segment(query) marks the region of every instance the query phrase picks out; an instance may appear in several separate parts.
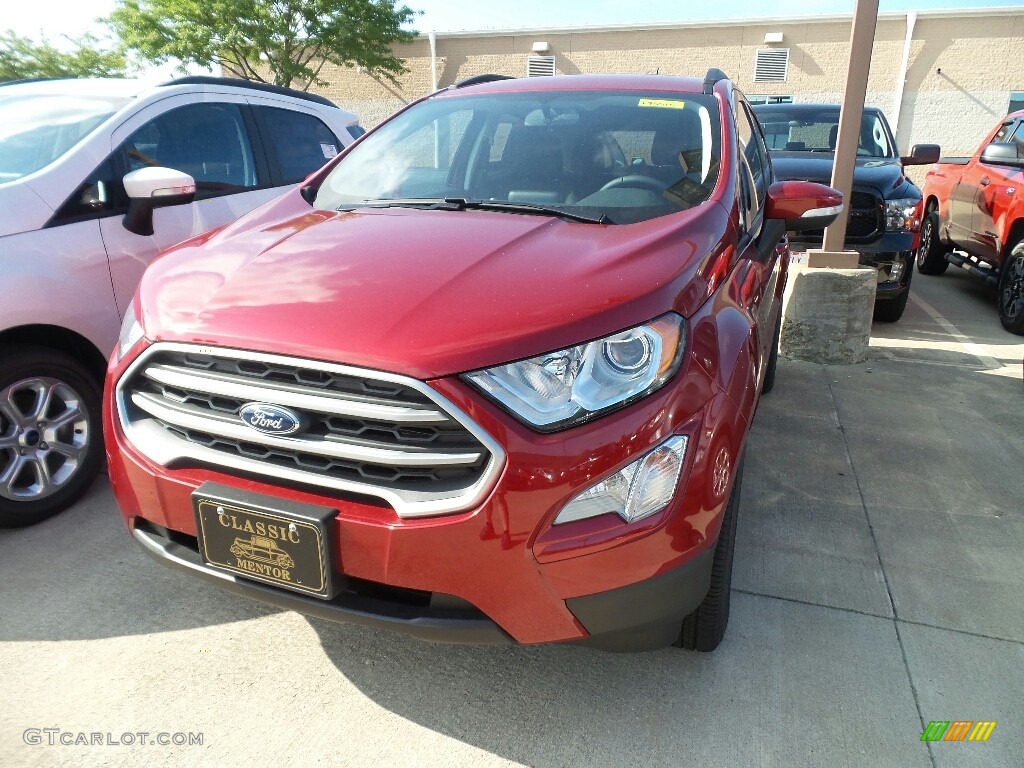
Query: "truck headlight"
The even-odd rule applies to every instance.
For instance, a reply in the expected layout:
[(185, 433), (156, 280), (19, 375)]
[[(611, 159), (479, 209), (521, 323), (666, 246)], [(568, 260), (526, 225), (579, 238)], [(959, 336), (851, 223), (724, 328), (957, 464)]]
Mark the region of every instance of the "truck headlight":
[(613, 475), (592, 486), (576, 496), (561, 510), (554, 521), (556, 525), (610, 513), (618, 514), (626, 523), (635, 522), (660, 512), (670, 503), (674, 495), (685, 456), (687, 441), (687, 436), (672, 436), (652, 451), (628, 465)]
[(664, 385), (678, 370), (685, 346), (683, 318), (672, 312), (643, 325), (583, 344), (524, 360), (466, 374), (462, 377), (481, 390), (522, 421), (541, 432), (550, 432), (576, 425), (647, 395)]
[(141, 340), (144, 334), (143, 329), (137, 318), (133, 303), (128, 306), (125, 312), (120, 331), (117, 349), (116, 360), (119, 361)]
[(886, 231), (912, 233), (918, 231), (921, 221), (921, 208), (922, 200), (914, 198), (906, 198), (885, 201), (885, 211)]

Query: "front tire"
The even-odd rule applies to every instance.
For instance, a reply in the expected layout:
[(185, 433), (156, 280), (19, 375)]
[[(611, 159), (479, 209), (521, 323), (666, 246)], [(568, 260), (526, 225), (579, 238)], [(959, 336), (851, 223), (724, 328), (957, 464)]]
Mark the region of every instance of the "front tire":
[(775, 385), (778, 360), (781, 331), (782, 317), (782, 307), (779, 308), (773, 339), (773, 344), (767, 364), (761, 392), (764, 394), (771, 392)]
[(706, 596), (699, 606), (683, 620), (680, 635), (674, 645), (689, 650), (708, 652), (715, 650), (723, 639), (729, 619), (732, 571), (735, 546), (736, 526), (743, 474), (743, 462), (741, 458), (733, 483), (733, 487), (726, 506), (713, 560), (710, 587)]
[(1001, 270), (998, 290), (999, 296), (999, 310), (1000, 320), (1004, 328), (1017, 335), (1024, 335), (1024, 240), (1014, 247), (1005, 261)]
[(101, 428), (101, 397), (99, 385), (80, 362), (59, 351), (33, 346), (12, 346), (0, 352), (0, 527), (11, 528), (35, 524), (67, 508), (86, 491), (101, 466), (103, 451)]
[(919, 247), (916, 254), (917, 271), (926, 275), (941, 275), (948, 269), (949, 263), (945, 256), (953, 250), (942, 242), (939, 235), (939, 219), (936, 210), (930, 210), (922, 223)]

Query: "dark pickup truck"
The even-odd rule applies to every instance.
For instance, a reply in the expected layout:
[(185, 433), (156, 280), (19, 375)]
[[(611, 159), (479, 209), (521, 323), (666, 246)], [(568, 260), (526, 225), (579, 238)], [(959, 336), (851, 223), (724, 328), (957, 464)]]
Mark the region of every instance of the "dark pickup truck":
[(981, 277), (998, 289), (1000, 319), (1004, 327), (1015, 334), (1024, 335), (1024, 114), (1023, 110), (1010, 114), (996, 125), (970, 158), (944, 158), (928, 172), (924, 185), (925, 213), (917, 258), (918, 272), (939, 276), (952, 263)]
[[(859, 137), (845, 248), (859, 252), (861, 265), (877, 269), (878, 279), (874, 318), (887, 323), (901, 319), (908, 299), (921, 216), (922, 193), (904, 174), (903, 166), (934, 163), (939, 157), (938, 145), (916, 145), (908, 157), (899, 157), (891, 130), (881, 110), (865, 107)], [(840, 111), (839, 104), (767, 104), (753, 107), (765, 133), (776, 178), (831, 182)], [(794, 251), (821, 247), (823, 231), (790, 234)]]

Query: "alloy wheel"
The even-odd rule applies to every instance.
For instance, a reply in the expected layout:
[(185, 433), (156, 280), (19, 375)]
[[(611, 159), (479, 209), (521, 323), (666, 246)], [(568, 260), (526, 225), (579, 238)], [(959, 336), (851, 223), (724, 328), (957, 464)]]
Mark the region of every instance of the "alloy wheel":
[(922, 225), (920, 237), (919, 247), (916, 254), (916, 261), (919, 268), (923, 265), (931, 248), (933, 235), (933, 227), (931, 222), (927, 217)]
[(1018, 256), (1010, 261), (1005, 268), (1009, 271), (1006, 276), (1001, 298), (1004, 315), (1012, 321), (1017, 319), (1024, 311), (1024, 256)]
[(90, 424), (81, 396), (71, 386), (57, 379), (46, 377), (34, 377), (16, 381), (0, 391), (0, 498), (16, 501), (33, 501), (51, 496), (65, 486), (83, 464), (90, 441)]

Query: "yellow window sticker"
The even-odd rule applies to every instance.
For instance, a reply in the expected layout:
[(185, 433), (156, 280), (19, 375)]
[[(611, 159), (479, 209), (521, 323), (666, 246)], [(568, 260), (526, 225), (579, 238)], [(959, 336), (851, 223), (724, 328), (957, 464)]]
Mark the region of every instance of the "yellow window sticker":
[(644, 107), (667, 108), (674, 109), (685, 109), (685, 101), (658, 99), (646, 99), (639, 99), (638, 107)]

